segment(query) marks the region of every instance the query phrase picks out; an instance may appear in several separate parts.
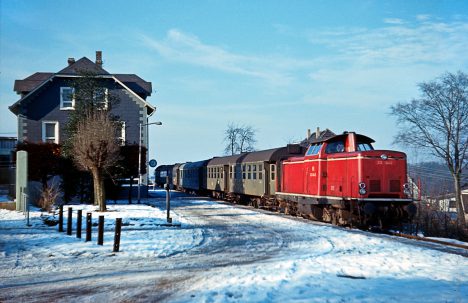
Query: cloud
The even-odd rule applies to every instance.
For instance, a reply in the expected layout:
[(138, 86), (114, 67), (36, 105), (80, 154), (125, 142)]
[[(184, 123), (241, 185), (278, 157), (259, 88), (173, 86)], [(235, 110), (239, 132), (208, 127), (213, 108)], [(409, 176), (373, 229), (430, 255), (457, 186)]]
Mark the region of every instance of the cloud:
[(386, 18), (382, 21), (384, 21), (384, 23), (391, 24), (402, 24), (406, 23), (401, 19), (397, 18)]
[(432, 22), (426, 21), (414, 23), (392, 23), (382, 27), (374, 28), (349, 28), (333, 29), (309, 34), (308, 39), (311, 43), (325, 46), (337, 52), (334, 56), (335, 60), (371, 65), (415, 64), (427, 63), (434, 64), (443, 64), (447, 62), (454, 62), (465, 57), (466, 49), (468, 49), (468, 23), (460, 21), (448, 22)]
[(186, 63), (229, 73), (251, 77), (263, 80), (278, 85), (285, 85), (293, 81), (290, 71), (300, 68), (304, 68), (312, 66), (315, 62), (311, 61), (280, 57), (271, 55), (244, 55), (228, 51), (222, 47), (203, 43), (197, 36), (180, 31), (176, 29), (172, 29), (167, 32), (165, 39), (158, 40), (146, 35), (141, 35), (141, 39), (146, 46), (154, 50), (163, 57), (169, 60)]
[(416, 19), (419, 21), (426, 21), (430, 19), (431, 17), (431, 15), (425, 14), (420, 14), (416, 16)]

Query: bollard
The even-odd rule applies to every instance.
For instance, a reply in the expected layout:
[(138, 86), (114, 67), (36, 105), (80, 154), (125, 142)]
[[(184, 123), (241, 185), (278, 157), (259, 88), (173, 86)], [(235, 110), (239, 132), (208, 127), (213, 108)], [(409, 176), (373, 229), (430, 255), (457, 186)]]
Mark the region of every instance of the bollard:
[(170, 218), (170, 189), (169, 178), (167, 175), (166, 180), (166, 185), (167, 183), (166, 192), (166, 200), (167, 218), (167, 223), (172, 223), (172, 218)]
[(103, 238), (104, 230), (104, 216), (99, 216), (98, 225), (98, 237), (97, 244), (99, 245), (103, 245), (104, 237)]
[(91, 241), (92, 222), (92, 213), (87, 213), (86, 222), (86, 241)]
[(60, 205), (59, 210), (59, 225), (58, 230), (59, 232), (63, 232), (63, 205)]
[(72, 207), (70, 207), (68, 208), (68, 212), (67, 229), (67, 235), (71, 235), (72, 233)]
[(76, 232), (76, 236), (77, 238), (81, 238), (82, 222), (82, 210), (78, 210), (77, 213), (77, 221)]
[(122, 218), (116, 218), (115, 229), (114, 243), (113, 252), (119, 252), (120, 240), (121, 232)]

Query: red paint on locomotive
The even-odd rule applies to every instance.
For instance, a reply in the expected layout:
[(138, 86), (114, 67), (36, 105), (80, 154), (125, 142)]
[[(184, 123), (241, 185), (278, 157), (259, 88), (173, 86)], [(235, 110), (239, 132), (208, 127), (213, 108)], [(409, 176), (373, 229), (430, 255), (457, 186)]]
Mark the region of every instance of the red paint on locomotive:
[(406, 155), (401, 152), (385, 150), (373, 150), (372, 144), (374, 141), (368, 137), (350, 132), (330, 138), (324, 141), (311, 144), (304, 157), (295, 157), (282, 161), (281, 193), (297, 194), (297, 196), (308, 196), (338, 200), (379, 201), (384, 199), (395, 202), (401, 199), (408, 203), (409, 189), (406, 183), (407, 175)]

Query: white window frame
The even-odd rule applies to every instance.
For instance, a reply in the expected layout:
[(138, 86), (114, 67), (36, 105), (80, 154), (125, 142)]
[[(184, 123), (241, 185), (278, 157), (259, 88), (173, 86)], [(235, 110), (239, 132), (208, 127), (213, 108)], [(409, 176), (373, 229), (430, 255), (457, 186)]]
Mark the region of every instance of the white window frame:
[(119, 126), (121, 136), (118, 136), (117, 139), (118, 140), (120, 145), (123, 146), (126, 144), (126, 122), (124, 121), (118, 121), (118, 128)]
[[(54, 141), (54, 143), (58, 144), (59, 142), (59, 122), (57, 121), (42, 121), (42, 140), (44, 143), (48, 142), (47, 140), (53, 139)], [(54, 124), (55, 126), (55, 128), (54, 137), (46, 137), (46, 125), (49, 124)]]
[[(108, 108), (108, 88), (103, 88), (104, 90), (104, 96), (105, 94), (104, 99), (105, 104), (103, 108), (105, 110), (109, 109)], [(96, 100), (96, 91), (93, 93), (93, 97), (94, 101), (96, 101), (96, 105), (98, 104)]]
[[(60, 109), (63, 110), (74, 110), (75, 108), (75, 107), (74, 88), (70, 87), (60, 87)], [(72, 101), (72, 106), (64, 106), (64, 101), (68, 103), (71, 101), (67, 100), (64, 100), (63, 97), (64, 90), (66, 90), (71, 89), (72, 91), (72, 98), (71, 103)]]

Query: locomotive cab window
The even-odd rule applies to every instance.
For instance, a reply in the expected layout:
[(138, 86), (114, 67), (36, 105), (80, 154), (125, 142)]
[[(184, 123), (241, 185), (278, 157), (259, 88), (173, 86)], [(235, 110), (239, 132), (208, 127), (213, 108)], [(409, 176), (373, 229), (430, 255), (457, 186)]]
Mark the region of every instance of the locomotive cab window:
[(334, 142), (330, 142), (327, 144), (325, 152), (328, 154), (336, 153), (340, 153), (344, 152), (344, 146), (345, 146), (343, 141), (336, 141)]
[(367, 151), (374, 150), (373, 146), (369, 143), (357, 142), (357, 150), (360, 151)]
[(314, 155), (318, 154), (318, 153), (320, 150), (322, 146), (322, 143), (318, 144), (314, 144), (310, 146), (306, 154), (307, 156)]

